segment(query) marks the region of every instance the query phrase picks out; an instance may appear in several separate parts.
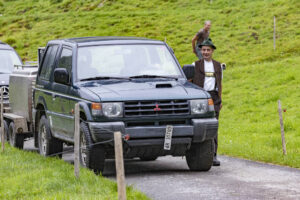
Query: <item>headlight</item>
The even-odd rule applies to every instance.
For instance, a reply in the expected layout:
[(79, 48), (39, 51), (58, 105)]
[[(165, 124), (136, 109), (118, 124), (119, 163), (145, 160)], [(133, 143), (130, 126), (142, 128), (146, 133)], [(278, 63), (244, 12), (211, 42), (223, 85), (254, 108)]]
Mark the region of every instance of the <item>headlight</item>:
[(191, 110), (191, 114), (203, 114), (209, 111), (214, 111), (213, 103), (212, 99), (197, 99), (195, 100), (190, 100)]
[(95, 116), (103, 116), (103, 115), (107, 117), (122, 117), (123, 115), (123, 110), (122, 103), (120, 102), (114, 102), (112, 103), (92, 103), (91, 107), (92, 115)]
[(102, 111), (104, 115), (104, 116), (111, 117), (121, 117), (123, 116), (123, 112), (122, 103), (118, 102), (113, 102), (115, 103), (102, 103)]

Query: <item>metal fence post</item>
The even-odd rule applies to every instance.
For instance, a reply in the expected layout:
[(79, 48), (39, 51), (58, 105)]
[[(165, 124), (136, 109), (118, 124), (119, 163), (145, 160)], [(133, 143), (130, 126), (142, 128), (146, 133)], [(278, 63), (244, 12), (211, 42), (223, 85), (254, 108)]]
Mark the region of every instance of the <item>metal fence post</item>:
[(76, 103), (75, 106), (75, 115), (74, 122), (75, 126), (74, 141), (74, 173), (77, 178), (79, 178), (80, 168), (79, 156), (80, 142), (80, 120), (79, 107), (79, 103)]
[(286, 152), (286, 145), (285, 141), (284, 128), (282, 113), (282, 109), (280, 100), (278, 100), (278, 110), (280, 122), (281, 132), (282, 145), (283, 151), (283, 155), (284, 155), (288, 154)]

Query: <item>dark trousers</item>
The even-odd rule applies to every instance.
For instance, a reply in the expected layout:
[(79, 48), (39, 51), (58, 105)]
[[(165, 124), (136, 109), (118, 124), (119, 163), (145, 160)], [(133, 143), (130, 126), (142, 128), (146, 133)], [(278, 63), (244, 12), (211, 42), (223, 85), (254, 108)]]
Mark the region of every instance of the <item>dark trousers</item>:
[[(221, 98), (219, 96), (217, 91), (208, 91), (212, 98), (214, 103), (214, 107), (216, 115), (216, 118), (219, 119), (220, 108), (221, 104)], [(214, 139), (215, 146), (214, 151), (215, 156), (216, 156), (218, 147), (218, 132)]]

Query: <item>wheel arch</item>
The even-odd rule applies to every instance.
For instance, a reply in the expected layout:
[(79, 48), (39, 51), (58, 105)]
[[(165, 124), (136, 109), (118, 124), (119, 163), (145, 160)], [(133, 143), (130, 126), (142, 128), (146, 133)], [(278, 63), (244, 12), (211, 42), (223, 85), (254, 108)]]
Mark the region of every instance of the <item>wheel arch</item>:
[(43, 116), (44, 114), (47, 119), (46, 112), (44, 104), (40, 103), (38, 103), (35, 109), (36, 109), (35, 117), (34, 130), (34, 144), (36, 148), (38, 145), (38, 135), (39, 123), (42, 116)]
[(92, 121), (93, 119), (91, 114), (90, 109), (86, 102), (77, 102), (79, 103), (80, 111), (80, 119), (82, 119), (86, 121)]

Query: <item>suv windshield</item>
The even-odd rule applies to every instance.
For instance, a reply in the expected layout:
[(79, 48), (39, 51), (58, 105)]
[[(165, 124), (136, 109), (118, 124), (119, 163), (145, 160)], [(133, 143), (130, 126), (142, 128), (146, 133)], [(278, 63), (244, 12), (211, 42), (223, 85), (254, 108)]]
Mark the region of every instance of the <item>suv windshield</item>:
[(131, 77), (143, 75), (155, 76), (180, 77), (182, 76), (174, 59), (165, 45), (149, 45), (143, 44), (141, 45), (110, 45), (98, 46), (82, 47), (78, 48), (77, 69), (77, 76), (79, 80), (95, 77)]
[(22, 65), (22, 64), (19, 58), (15, 52), (11, 50), (0, 50), (0, 73), (12, 73), (15, 64), (16, 65)]

